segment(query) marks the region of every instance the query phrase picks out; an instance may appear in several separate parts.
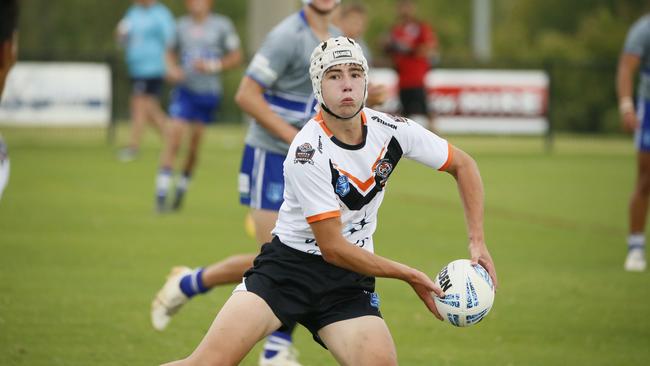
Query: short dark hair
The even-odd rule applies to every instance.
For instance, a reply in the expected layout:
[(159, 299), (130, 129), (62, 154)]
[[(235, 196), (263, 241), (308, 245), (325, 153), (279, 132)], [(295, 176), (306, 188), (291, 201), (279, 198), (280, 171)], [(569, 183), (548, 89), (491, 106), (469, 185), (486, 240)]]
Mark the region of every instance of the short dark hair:
[(0, 0), (0, 43), (11, 39), (17, 27), (18, 17), (18, 0)]

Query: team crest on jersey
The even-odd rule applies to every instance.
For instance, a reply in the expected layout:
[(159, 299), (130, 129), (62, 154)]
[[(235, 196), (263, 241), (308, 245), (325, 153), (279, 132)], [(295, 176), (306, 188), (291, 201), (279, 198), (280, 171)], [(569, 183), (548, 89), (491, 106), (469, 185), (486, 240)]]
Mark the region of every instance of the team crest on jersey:
[(296, 163), (300, 163), (304, 165), (306, 163), (313, 165), (314, 163), (312, 159), (315, 152), (315, 150), (310, 143), (303, 143), (297, 147), (295, 154), (294, 164)]
[(375, 171), (376, 176), (380, 177), (381, 179), (379, 183), (383, 185), (392, 171), (393, 167), (392, 163), (387, 159), (381, 159), (377, 164)]
[(343, 175), (342, 175), (338, 177), (335, 191), (338, 196), (343, 197), (347, 195), (350, 191), (350, 186), (349, 181), (347, 176)]

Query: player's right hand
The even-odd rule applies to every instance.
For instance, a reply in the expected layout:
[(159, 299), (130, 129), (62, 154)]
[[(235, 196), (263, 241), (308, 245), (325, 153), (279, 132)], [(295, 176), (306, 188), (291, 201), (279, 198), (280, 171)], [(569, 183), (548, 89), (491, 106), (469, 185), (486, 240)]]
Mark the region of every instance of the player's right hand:
[(621, 117), (623, 128), (626, 132), (632, 132), (636, 130), (639, 126), (639, 122), (636, 113), (633, 111), (626, 111), (621, 114)]
[(431, 280), (427, 275), (422, 272), (415, 270), (413, 275), (409, 282), (409, 283), (419, 297), (425, 304), (431, 313), (437, 318), (442, 321), (443, 319), (437, 309), (432, 295), (443, 297), (445, 296), (444, 291)]
[(166, 78), (169, 82), (174, 83), (178, 83), (184, 80), (185, 79), (185, 75), (183, 71), (180, 67), (169, 67), (167, 71)]

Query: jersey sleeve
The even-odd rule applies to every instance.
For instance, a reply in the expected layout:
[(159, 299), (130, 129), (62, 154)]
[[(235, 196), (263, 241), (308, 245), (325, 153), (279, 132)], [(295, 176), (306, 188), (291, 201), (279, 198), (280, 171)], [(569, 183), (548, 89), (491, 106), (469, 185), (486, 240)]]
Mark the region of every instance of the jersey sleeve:
[(235, 51), (240, 48), (240, 43), (241, 45), (240, 39), (232, 22), (229, 18), (223, 17), (223, 21), (224, 35), (222, 39), (222, 46), (226, 51), (228, 53)]
[(163, 8), (161, 12), (162, 34), (166, 48), (174, 47), (177, 42), (176, 39), (176, 23), (174, 18), (171, 12), (167, 8)]
[(332, 175), (329, 166), (329, 161), (325, 159), (323, 155), (313, 156), (314, 154), (318, 154), (310, 143), (293, 144), (284, 165), (285, 173), (285, 178), (288, 182), (287, 189), (291, 189), (303, 211), (306, 220), (309, 224), (330, 218), (340, 216), (340, 208), (331, 184)]
[(624, 53), (632, 54), (640, 56), (648, 51), (648, 41), (650, 38), (650, 25), (646, 19), (646, 17), (638, 21), (632, 26), (627, 35), (624, 46)]
[(403, 150), (403, 155), (408, 158), (435, 169), (442, 171), (446, 170), (453, 158), (453, 152), (452, 145), (442, 138), (421, 126), (417, 123), (409, 120), (400, 127), (398, 139)]
[(253, 58), (248, 67), (246, 74), (264, 87), (267, 88), (271, 86), (285, 70), (292, 60), (298, 59), (295, 55), (295, 44), (289, 35), (284, 32), (273, 31), (269, 34), (258, 51)]

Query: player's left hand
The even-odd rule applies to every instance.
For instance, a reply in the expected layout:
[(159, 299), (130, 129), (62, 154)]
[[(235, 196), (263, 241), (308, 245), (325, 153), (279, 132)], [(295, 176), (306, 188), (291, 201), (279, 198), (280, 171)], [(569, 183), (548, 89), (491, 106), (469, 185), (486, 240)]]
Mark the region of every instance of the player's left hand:
[(494, 263), (485, 243), (483, 242), (470, 242), (469, 249), (471, 260), (471, 265), (479, 264), (485, 268), (490, 276), (494, 284), (495, 290), (498, 288), (498, 284), (496, 271)]

